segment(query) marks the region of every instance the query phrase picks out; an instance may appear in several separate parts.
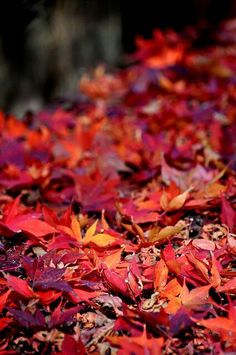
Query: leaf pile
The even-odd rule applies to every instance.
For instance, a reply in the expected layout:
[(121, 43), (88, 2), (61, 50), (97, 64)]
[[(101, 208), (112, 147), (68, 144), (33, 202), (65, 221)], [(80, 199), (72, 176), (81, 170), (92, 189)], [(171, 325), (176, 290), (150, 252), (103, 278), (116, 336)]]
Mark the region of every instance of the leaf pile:
[(90, 75), (85, 75), (80, 82), (81, 95), (76, 103), (65, 102), (19, 121), (12, 116), (0, 115), (1, 138), (0, 143), (0, 309), (0, 354), (39, 354), (70, 355), (91, 353), (98, 354), (211, 354), (234, 353), (236, 349), (236, 175), (235, 171), (236, 103), (236, 57), (235, 26), (232, 21), (221, 28), (216, 46), (198, 50), (192, 48), (191, 43), (194, 33), (181, 37), (171, 32), (163, 33), (156, 31), (152, 40), (137, 39), (136, 64), (109, 75), (101, 66)]

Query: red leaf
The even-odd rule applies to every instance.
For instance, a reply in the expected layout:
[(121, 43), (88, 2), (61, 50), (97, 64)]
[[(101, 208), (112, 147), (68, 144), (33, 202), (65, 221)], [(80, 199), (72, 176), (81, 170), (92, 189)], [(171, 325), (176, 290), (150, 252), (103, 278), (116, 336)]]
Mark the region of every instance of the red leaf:
[(135, 300), (141, 295), (143, 288), (143, 284), (141, 279), (141, 275), (136, 261), (133, 259), (132, 263), (129, 267), (128, 273), (127, 276), (127, 285), (130, 291), (131, 297), (135, 299)]
[(128, 291), (127, 284), (124, 279), (119, 274), (114, 271), (108, 269), (106, 265), (103, 264), (102, 267), (102, 274), (105, 282), (108, 288), (114, 291), (122, 294), (126, 296), (128, 295)]
[(1, 331), (7, 327), (11, 322), (12, 324), (13, 319), (8, 317), (3, 317), (1, 318), (0, 319), (0, 331)]
[(6, 291), (3, 295), (0, 296), (0, 313), (2, 312), (3, 308), (4, 308), (9, 295), (11, 292), (11, 290)]
[(161, 355), (162, 353), (161, 349), (163, 344), (163, 338), (147, 338), (146, 330), (144, 330), (144, 332), (139, 336), (132, 337), (122, 336), (124, 337), (118, 336), (110, 336), (108, 337), (108, 341), (113, 345), (117, 346), (121, 348), (121, 350), (119, 350), (118, 354), (133, 354), (131, 353), (140, 354)]
[(36, 296), (33, 290), (29, 287), (27, 282), (26, 281), (14, 276), (10, 275), (6, 276), (7, 280), (8, 287), (12, 288), (14, 291), (18, 293), (22, 296), (26, 298), (31, 298), (36, 297)]
[(61, 351), (60, 355), (66, 355), (68, 354), (73, 355), (86, 355), (86, 350), (83, 344), (80, 339), (77, 341), (71, 336), (66, 334), (63, 342), (62, 345), (62, 353)]
[(15, 217), (13, 221), (12, 221), (5, 225), (14, 232), (17, 233), (21, 231), (28, 233), (38, 238), (42, 237), (46, 235), (55, 233), (56, 229), (45, 222), (38, 219), (33, 218), (32, 216), (25, 215), (20, 215), (16, 217)]
[(78, 306), (67, 309), (62, 311), (62, 303), (60, 302), (59, 304), (53, 312), (51, 316), (51, 318), (49, 322), (49, 328), (53, 328), (59, 325), (67, 322), (72, 319), (75, 314), (81, 309), (81, 306)]
[(226, 199), (223, 194), (222, 198), (222, 202), (221, 217), (221, 221), (222, 223), (227, 225), (230, 229), (234, 228), (236, 225), (236, 213), (233, 209), (231, 205)]

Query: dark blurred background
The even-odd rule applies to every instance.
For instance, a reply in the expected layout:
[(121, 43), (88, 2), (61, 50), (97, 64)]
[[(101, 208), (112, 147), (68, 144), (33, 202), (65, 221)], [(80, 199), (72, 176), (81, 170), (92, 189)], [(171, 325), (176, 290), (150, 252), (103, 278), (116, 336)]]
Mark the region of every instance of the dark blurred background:
[(38, 110), (44, 105), (59, 97), (76, 95), (77, 86), (79, 78), (83, 72), (101, 63), (105, 63), (112, 68), (125, 63), (126, 53), (130, 53), (135, 50), (134, 40), (137, 35), (141, 35), (147, 38), (151, 37), (154, 28), (166, 29), (171, 28), (181, 32), (188, 26), (200, 25), (202, 29), (202, 38), (199, 43), (204, 44), (223, 19), (235, 17), (236, 13), (236, 0), (147, 0), (143, 2), (123, 0), (7, 0), (1, 2), (0, 9), (0, 107), (8, 112), (12, 112), (20, 116), (27, 110)]

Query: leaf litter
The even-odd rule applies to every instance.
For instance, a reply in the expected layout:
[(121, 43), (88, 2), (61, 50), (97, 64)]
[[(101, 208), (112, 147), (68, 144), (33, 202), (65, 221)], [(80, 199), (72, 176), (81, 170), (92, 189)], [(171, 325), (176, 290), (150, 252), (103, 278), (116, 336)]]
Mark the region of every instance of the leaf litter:
[(1, 333), (0, 354), (151, 354), (213, 354), (234, 353), (236, 349), (236, 238), (236, 167), (235, 163), (236, 109), (235, 81), (236, 59), (235, 25), (226, 22), (220, 29), (215, 47), (193, 50), (191, 34), (182, 37), (171, 31), (155, 31), (152, 40), (137, 39), (137, 50), (134, 56), (135, 63), (110, 75), (102, 66), (80, 80), (80, 95), (77, 101), (66, 106), (62, 104), (44, 110), (21, 121), (10, 115), (0, 114), (1, 139), (0, 174), (0, 326)]

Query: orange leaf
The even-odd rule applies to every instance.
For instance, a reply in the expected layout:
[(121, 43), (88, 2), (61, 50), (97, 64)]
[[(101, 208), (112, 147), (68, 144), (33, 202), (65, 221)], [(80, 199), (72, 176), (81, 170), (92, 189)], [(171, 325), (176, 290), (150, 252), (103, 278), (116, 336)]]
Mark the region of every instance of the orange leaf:
[(77, 218), (75, 217), (77, 216), (72, 216), (71, 225), (71, 229), (78, 242), (81, 242), (82, 241), (82, 237), (80, 224)]
[(168, 304), (165, 308), (165, 313), (170, 314), (174, 314), (178, 311), (181, 306), (181, 301), (179, 297), (177, 297), (175, 298), (170, 300)]
[(183, 287), (181, 294), (181, 298), (183, 305), (187, 307), (188, 308), (190, 308), (206, 303), (207, 300), (209, 296), (209, 290), (211, 286), (211, 285), (204, 286), (200, 287), (198, 287), (190, 291), (188, 289), (185, 283), (185, 281)]
[(161, 292), (161, 297), (165, 297), (171, 300), (175, 298), (182, 292), (182, 288), (180, 284), (179, 283), (176, 278), (170, 281)]
[(200, 261), (192, 254), (191, 254), (186, 255), (186, 256), (190, 263), (194, 266), (196, 270), (198, 270), (207, 281), (210, 282), (210, 278), (208, 272), (208, 270), (204, 263)]
[(226, 292), (235, 293), (236, 291), (236, 277), (233, 278), (224, 284), (224, 286), (218, 286), (217, 289), (218, 292)]
[(221, 194), (226, 191), (226, 186), (223, 185), (219, 183), (215, 182), (216, 183), (210, 184), (206, 187), (205, 194), (205, 195), (208, 199), (209, 197), (211, 198), (220, 197)]
[(175, 260), (167, 260), (166, 263), (168, 267), (169, 271), (177, 275), (180, 273), (181, 268), (177, 260), (173, 259)]
[(116, 241), (116, 238), (108, 234), (107, 234), (100, 233), (93, 236), (88, 237), (88, 236), (83, 240), (86, 244), (91, 242), (95, 244), (99, 247), (107, 247), (109, 246)]
[(69, 235), (72, 237), (74, 237), (73, 230), (72, 232), (71, 228), (68, 227), (63, 225), (57, 225), (57, 231), (59, 231)]
[(164, 288), (167, 282), (168, 274), (168, 268), (166, 265), (166, 264), (162, 258), (161, 260), (157, 262), (154, 273), (154, 289), (160, 291)]
[(189, 193), (189, 192), (192, 188), (192, 187), (190, 188), (181, 194), (180, 194), (172, 199), (169, 203), (167, 210), (168, 211), (173, 211), (181, 209), (184, 205), (188, 197)]
[(104, 261), (107, 266), (111, 269), (117, 266), (117, 265), (120, 261), (122, 252), (124, 248), (121, 249), (114, 253), (104, 258)]
[(236, 337), (235, 323), (233, 320), (223, 317), (219, 317), (215, 318), (198, 321), (199, 324), (204, 326), (212, 331), (217, 333), (221, 336), (223, 340), (231, 341), (235, 341)]

